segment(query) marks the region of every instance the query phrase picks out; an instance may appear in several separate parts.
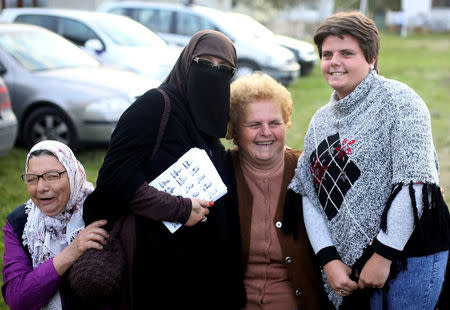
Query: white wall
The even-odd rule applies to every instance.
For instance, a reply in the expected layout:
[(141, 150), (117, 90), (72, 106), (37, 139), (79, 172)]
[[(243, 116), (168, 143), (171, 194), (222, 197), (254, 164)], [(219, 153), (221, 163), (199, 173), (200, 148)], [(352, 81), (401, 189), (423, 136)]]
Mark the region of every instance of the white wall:
[(403, 0), (401, 1), (402, 9), (406, 14), (408, 16), (413, 16), (423, 14), (428, 14), (431, 9), (432, 5), (432, 0)]

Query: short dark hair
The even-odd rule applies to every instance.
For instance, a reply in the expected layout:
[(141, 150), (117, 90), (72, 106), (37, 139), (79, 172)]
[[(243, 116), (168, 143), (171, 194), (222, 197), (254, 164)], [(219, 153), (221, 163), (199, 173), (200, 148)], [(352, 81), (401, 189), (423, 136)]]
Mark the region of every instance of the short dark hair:
[(316, 30), (314, 36), (314, 42), (318, 49), (320, 58), (322, 58), (322, 45), (325, 38), (331, 35), (341, 38), (346, 34), (350, 35), (358, 41), (359, 45), (363, 52), (366, 60), (369, 64), (374, 59), (376, 60), (374, 66), (377, 71), (378, 71), (377, 65), (380, 46), (380, 36), (378, 30), (374, 21), (358, 11), (351, 11), (349, 12), (339, 12), (328, 17)]

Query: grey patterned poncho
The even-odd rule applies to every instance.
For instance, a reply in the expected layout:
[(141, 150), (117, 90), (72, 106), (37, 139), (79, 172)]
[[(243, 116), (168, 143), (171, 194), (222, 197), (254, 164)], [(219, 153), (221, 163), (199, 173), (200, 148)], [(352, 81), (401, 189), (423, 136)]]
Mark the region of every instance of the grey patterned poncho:
[[(299, 160), (295, 175), (289, 187), (296, 192), (308, 197), (325, 218), (334, 244), (343, 262), (349, 266), (353, 266), (380, 231), (380, 225), (387, 202), (392, 199), (392, 187), (403, 184), (422, 183), (432, 186), (438, 183), (437, 163), (432, 137), (429, 111), (420, 97), (410, 88), (402, 83), (384, 78), (372, 70), (351, 94), (340, 100), (334, 91), (329, 103), (318, 110), (312, 119), (305, 137), (304, 152)], [(325, 284), (329, 297), (338, 308), (343, 299), (332, 291), (325, 278)]]

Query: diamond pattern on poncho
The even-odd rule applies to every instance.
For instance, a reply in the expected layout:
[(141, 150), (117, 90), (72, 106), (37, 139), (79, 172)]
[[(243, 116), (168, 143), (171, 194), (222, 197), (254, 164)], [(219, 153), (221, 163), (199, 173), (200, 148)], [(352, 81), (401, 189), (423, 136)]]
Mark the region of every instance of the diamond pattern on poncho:
[(341, 146), (339, 133), (336, 134), (328, 137), (321, 142), (318, 147), (310, 156), (310, 167), (313, 177), (313, 183), (320, 202), (329, 220), (333, 219), (341, 208), (345, 196), (354, 183), (360, 177), (360, 171), (356, 164), (347, 157), (351, 154), (350, 147), (357, 141), (353, 140), (344, 139)]

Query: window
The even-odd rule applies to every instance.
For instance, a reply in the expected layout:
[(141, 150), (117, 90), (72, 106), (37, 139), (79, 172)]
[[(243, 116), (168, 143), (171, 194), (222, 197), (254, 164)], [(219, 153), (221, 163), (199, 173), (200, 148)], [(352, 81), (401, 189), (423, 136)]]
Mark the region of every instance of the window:
[(191, 36), (195, 33), (201, 30), (209, 29), (213, 29), (213, 25), (203, 17), (184, 12), (178, 12), (177, 16), (176, 27), (176, 33), (183, 35)]
[(101, 41), (99, 37), (89, 28), (85, 25), (78, 21), (66, 18), (59, 18), (57, 33), (61, 35), (67, 39), (80, 46), (83, 46), (87, 40), (92, 39), (97, 39)]
[(0, 48), (2, 49), (28, 70), (35, 71), (39, 71), (84, 66), (90, 66), (94, 67), (98, 66), (97, 61), (77, 47), (53, 32), (29, 30), (20, 31), (0, 34)]
[(56, 32), (57, 26), (57, 22), (56, 17), (45, 15), (20, 15), (16, 17), (15, 22), (25, 23), (28, 24), (37, 25), (45, 28), (52, 31)]
[(136, 17), (135, 19), (142, 24), (154, 32), (167, 33), (171, 33), (170, 29), (172, 12), (168, 10), (156, 9), (135, 9), (135, 13), (131, 15)]
[(130, 14), (129, 10), (128, 10), (125, 8), (114, 8), (110, 10), (109, 9), (108, 13), (112, 13), (114, 14), (127, 16), (131, 17)]

